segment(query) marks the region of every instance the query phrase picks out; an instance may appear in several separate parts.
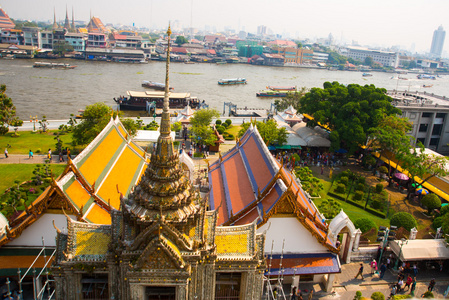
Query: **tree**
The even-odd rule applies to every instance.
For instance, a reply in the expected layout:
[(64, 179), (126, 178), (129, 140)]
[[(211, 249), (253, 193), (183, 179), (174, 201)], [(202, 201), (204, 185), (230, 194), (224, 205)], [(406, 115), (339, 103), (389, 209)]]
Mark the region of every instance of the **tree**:
[[(114, 119), (118, 114), (120, 118), (120, 113), (115, 112), (112, 108), (101, 102), (99, 102), (94, 104), (86, 106), (80, 122), (73, 128), (72, 143), (74, 145), (85, 145), (91, 142), (104, 128), (113, 116)], [(137, 122), (131, 119), (120, 119), (125, 128), (131, 136), (136, 134), (137, 130), (141, 128), (142, 121), (138, 118)]]
[(6, 92), (6, 85), (1, 85), (0, 88), (0, 134), (5, 135), (9, 130), (9, 126), (21, 126), (24, 122), (16, 117), (16, 108), (13, 104), (12, 99), (7, 96), (5, 92)]
[(312, 171), (307, 167), (295, 167), (294, 171), (296, 175), (300, 180), (303, 188), (308, 194), (316, 197), (318, 196), (318, 192), (322, 190), (324, 187), (323, 185), (317, 177), (313, 176)]
[[(277, 123), (273, 120), (268, 120), (267, 122), (263, 122), (257, 121), (258, 122), (253, 122), (253, 126), (257, 126), (258, 131), (266, 145), (283, 145), (287, 143), (288, 133), (284, 127), (280, 128), (277, 127)], [(244, 136), (243, 135), (252, 123), (248, 122), (241, 125), (242, 129), (239, 130), (238, 137)]]
[[(308, 122), (308, 125), (313, 127), (319, 123), (328, 126), (332, 132), (336, 132), (339, 134), (334, 136), (332, 142), (334, 144), (339, 144), (346, 149), (349, 153), (353, 153), (360, 145), (364, 145), (369, 134), (370, 129), (378, 126), (384, 116), (395, 115), (400, 115), (402, 111), (391, 104), (392, 98), (386, 95), (386, 90), (382, 88), (377, 88), (373, 85), (369, 85), (361, 86), (357, 84), (350, 84), (346, 86), (337, 82), (325, 82), (322, 88), (313, 88), (300, 99), (301, 112), (312, 115), (314, 119)], [(336, 148), (333, 144), (332, 149)]]
[[(383, 156), (387, 158), (387, 163), (389, 167), (389, 175), (391, 171), (390, 159), (399, 153), (404, 152), (408, 152), (410, 148), (411, 137), (405, 134), (412, 129), (412, 124), (405, 118), (401, 118), (395, 115), (391, 115), (389, 116), (383, 116), (383, 121), (376, 127), (370, 129), (369, 139), (367, 144), (373, 148), (377, 148), (390, 152), (386, 155)], [(391, 182), (391, 177), (388, 181)]]
[(175, 41), (175, 43), (179, 46), (181, 46), (183, 44), (188, 43), (188, 40), (183, 36), (178, 35)]
[(194, 116), (190, 120), (191, 127), (191, 131), (194, 139), (201, 144), (208, 145), (212, 145), (216, 141), (216, 137), (213, 130), (210, 126), (213, 118), (219, 118), (220, 114), (217, 110), (213, 109), (204, 109), (195, 111)]
[(427, 208), (429, 215), (430, 215), (433, 210), (441, 207), (441, 202), (440, 198), (437, 195), (432, 193), (433, 194), (428, 194), (424, 196), (421, 200), (421, 203)]
[(276, 99), (274, 103), (277, 111), (282, 111), (288, 108), (290, 105), (298, 111), (300, 111), (300, 100), (306, 93), (308, 89), (305, 87), (301, 87), (298, 91), (290, 93), (287, 93), (287, 96), (283, 98), (277, 99)]
[[(400, 151), (397, 155), (398, 160), (401, 162), (401, 167), (406, 170), (411, 174), (410, 178), (414, 179), (415, 175), (416, 176), (423, 180), (419, 184), (423, 184), (431, 178), (435, 176), (444, 177), (449, 175), (449, 171), (447, 167), (449, 160), (446, 156), (436, 155), (430, 153), (426, 153), (424, 146), (420, 143), (418, 143), (418, 148), (415, 148), (408, 151)], [(409, 194), (413, 191), (409, 190)]]
[(99, 102), (94, 104), (86, 106), (85, 110), (83, 114), (82, 119), (80, 123), (74, 127), (73, 134), (73, 141), (72, 141), (74, 145), (85, 145), (91, 142), (104, 128), (108, 123), (113, 113), (113, 109), (101, 102)]
[(417, 227), (417, 222), (414, 217), (410, 214), (406, 212), (399, 212), (394, 214), (390, 220), (390, 226), (393, 226), (402, 227), (407, 230), (410, 231), (412, 228)]
[(364, 64), (368, 66), (371, 66), (372, 65), (374, 61), (372, 57), (368, 56), (367, 56), (364, 61)]

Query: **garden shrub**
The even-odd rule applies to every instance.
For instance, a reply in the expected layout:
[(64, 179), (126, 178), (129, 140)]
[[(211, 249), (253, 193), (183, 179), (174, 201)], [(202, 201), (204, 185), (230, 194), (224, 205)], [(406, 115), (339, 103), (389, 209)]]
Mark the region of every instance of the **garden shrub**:
[(226, 129), (227, 129), (229, 125), (226, 123), (222, 123), (221, 126)]
[(225, 140), (234, 140), (235, 138), (236, 137), (232, 134), (228, 134), (225, 138), (224, 136)]
[(376, 224), (369, 218), (365, 217), (357, 219), (354, 223), (354, 226), (362, 231), (362, 233), (365, 233), (369, 231), (370, 229), (375, 228), (377, 229)]
[(385, 300), (385, 296), (380, 292), (375, 292), (371, 295), (371, 299), (374, 300)]
[(228, 126), (232, 124), (232, 121), (230, 119), (226, 119), (225, 122), (225, 124), (226, 122)]
[(351, 171), (350, 170), (346, 170), (342, 172), (341, 175), (343, 177), (348, 177), (349, 179), (353, 179), (356, 175)]
[(358, 183), (361, 184), (365, 185), (366, 181), (366, 178), (362, 176), (358, 178)]
[(355, 189), (357, 191), (363, 191), (365, 189), (365, 185), (361, 183), (358, 183)]
[(345, 184), (341, 183), (339, 184), (338, 184), (336, 189), (334, 190), (338, 193), (344, 193), (346, 188)]
[(216, 120), (215, 124), (218, 125), (222, 124), (222, 121), (218, 119), (219, 120)]
[(215, 128), (217, 129), (215, 130), (217, 130), (219, 134), (223, 134), (225, 131), (225, 130), (223, 126), (219, 126)]
[(382, 205), (382, 202), (378, 199), (375, 199), (371, 200), (370, 206), (374, 209), (380, 209)]
[(383, 166), (382, 166), (378, 168), (378, 171), (383, 174), (387, 174), (388, 172), (388, 171), (387, 167)]
[(354, 300), (359, 300), (362, 296), (362, 295), (361, 291), (356, 291), (356, 295), (354, 296)]
[(441, 207), (441, 201), (439, 197), (435, 194), (431, 193), (424, 196), (421, 200), (422, 204), (427, 207), (428, 212), (429, 214), (435, 209)]
[(199, 157), (203, 157), (203, 153), (199, 152), (195, 152), (193, 155), (193, 157), (198, 158)]
[(434, 298), (434, 296), (432, 292), (428, 291), (426, 291), (423, 295), (422, 297), (425, 298)]
[(376, 187), (375, 189), (376, 193), (381, 193), (383, 190), (384, 189), (383, 184), (379, 183), (375, 185), (377, 186)]
[(442, 216), (440, 216), (438, 217), (433, 220), (432, 227), (436, 230), (438, 228), (442, 227), (444, 221), (444, 217)]
[(398, 300), (405, 299), (414, 298), (409, 294), (405, 294), (401, 295), (395, 295), (390, 299), (394, 300)]
[(360, 200), (362, 199), (364, 194), (363, 191), (358, 190), (358, 191), (355, 192), (353, 198), (355, 200)]
[(414, 217), (410, 214), (406, 212), (399, 212), (394, 214), (390, 220), (390, 226), (397, 226), (398, 228), (402, 227), (406, 229), (409, 232), (412, 228), (417, 227), (417, 222)]
[(342, 184), (346, 185), (348, 184), (348, 180), (349, 180), (347, 176), (343, 176), (341, 177), (339, 182)]

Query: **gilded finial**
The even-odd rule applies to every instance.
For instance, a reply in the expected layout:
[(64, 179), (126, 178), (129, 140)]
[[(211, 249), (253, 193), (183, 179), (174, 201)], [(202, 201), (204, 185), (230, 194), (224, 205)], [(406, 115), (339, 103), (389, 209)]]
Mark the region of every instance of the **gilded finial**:
[(169, 25), (167, 32), (167, 35), (170, 36), (172, 32), (171, 31), (170, 22)]

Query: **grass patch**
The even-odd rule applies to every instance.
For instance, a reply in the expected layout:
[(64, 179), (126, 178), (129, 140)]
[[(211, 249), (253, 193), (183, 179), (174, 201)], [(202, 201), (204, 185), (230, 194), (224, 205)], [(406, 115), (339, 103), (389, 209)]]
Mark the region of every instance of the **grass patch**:
[[(3, 180), (0, 180), (0, 194), (3, 194), (7, 188), (9, 188), (13, 185), (15, 180), (19, 180), (21, 182), (28, 181), (34, 176), (32, 172), (35, 168), (36, 164), (0, 164), (0, 176)], [(49, 167), (53, 174), (55, 178), (60, 175), (66, 166), (67, 165), (61, 164), (50, 164)]]
[[(12, 146), (7, 149), (10, 154), (28, 154), (30, 149), (36, 154), (38, 154), (37, 150), (40, 149), (42, 153), (47, 153), (48, 149), (52, 149), (54, 151), (56, 148), (56, 143), (55, 136), (52, 131), (47, 133), (40, 133), (29, 131), (17, 131), (21, 135), (18, 137), (11, 137), (11, 131), (5, 135), (0, 135), (0, 149), (2, 149), (2, 153), (8, 144)], [(71, 143), (72, 139), (72, 135), (70, 133), (59, 136), (63, 143), (62, 147), (64, 148), (67, 147), (72, 148)]]
[(225, 132), (226, 132), (235, 136), (237, 136), (239, 131), (240, 131), (241, 127), (242, 126), (236, 125), (231, 124), (230, 127), (227, 128)]

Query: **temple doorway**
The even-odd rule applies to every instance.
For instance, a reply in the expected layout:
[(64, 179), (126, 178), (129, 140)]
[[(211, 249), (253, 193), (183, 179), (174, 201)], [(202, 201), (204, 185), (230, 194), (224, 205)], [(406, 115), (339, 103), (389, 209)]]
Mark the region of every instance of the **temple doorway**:
[(350, 263), (351, 259), (352, 252), (358, 250), (358, 248), (361, 232), (358, 228), (357, 230), (354, 225), (345, 213), (341, 209), (341, 212), (336, 216), (332, 220), (329, 225), (329, 236), (336, 246), (340, 247), (339, 256), (341, 262), (346, 263)]
[(155, 286), (148, 286), (146, 287), (145, 296), (146, 294), (145, 299), (150, 300), (175, 300), (176, 298), (176, 289), (175, 287)]
[(242, 273), (238, 273), (231, 272), (229, 273), (216, 273), (216, 277), (215, 300), (236, 300), (240, 299), (241, 274)]

